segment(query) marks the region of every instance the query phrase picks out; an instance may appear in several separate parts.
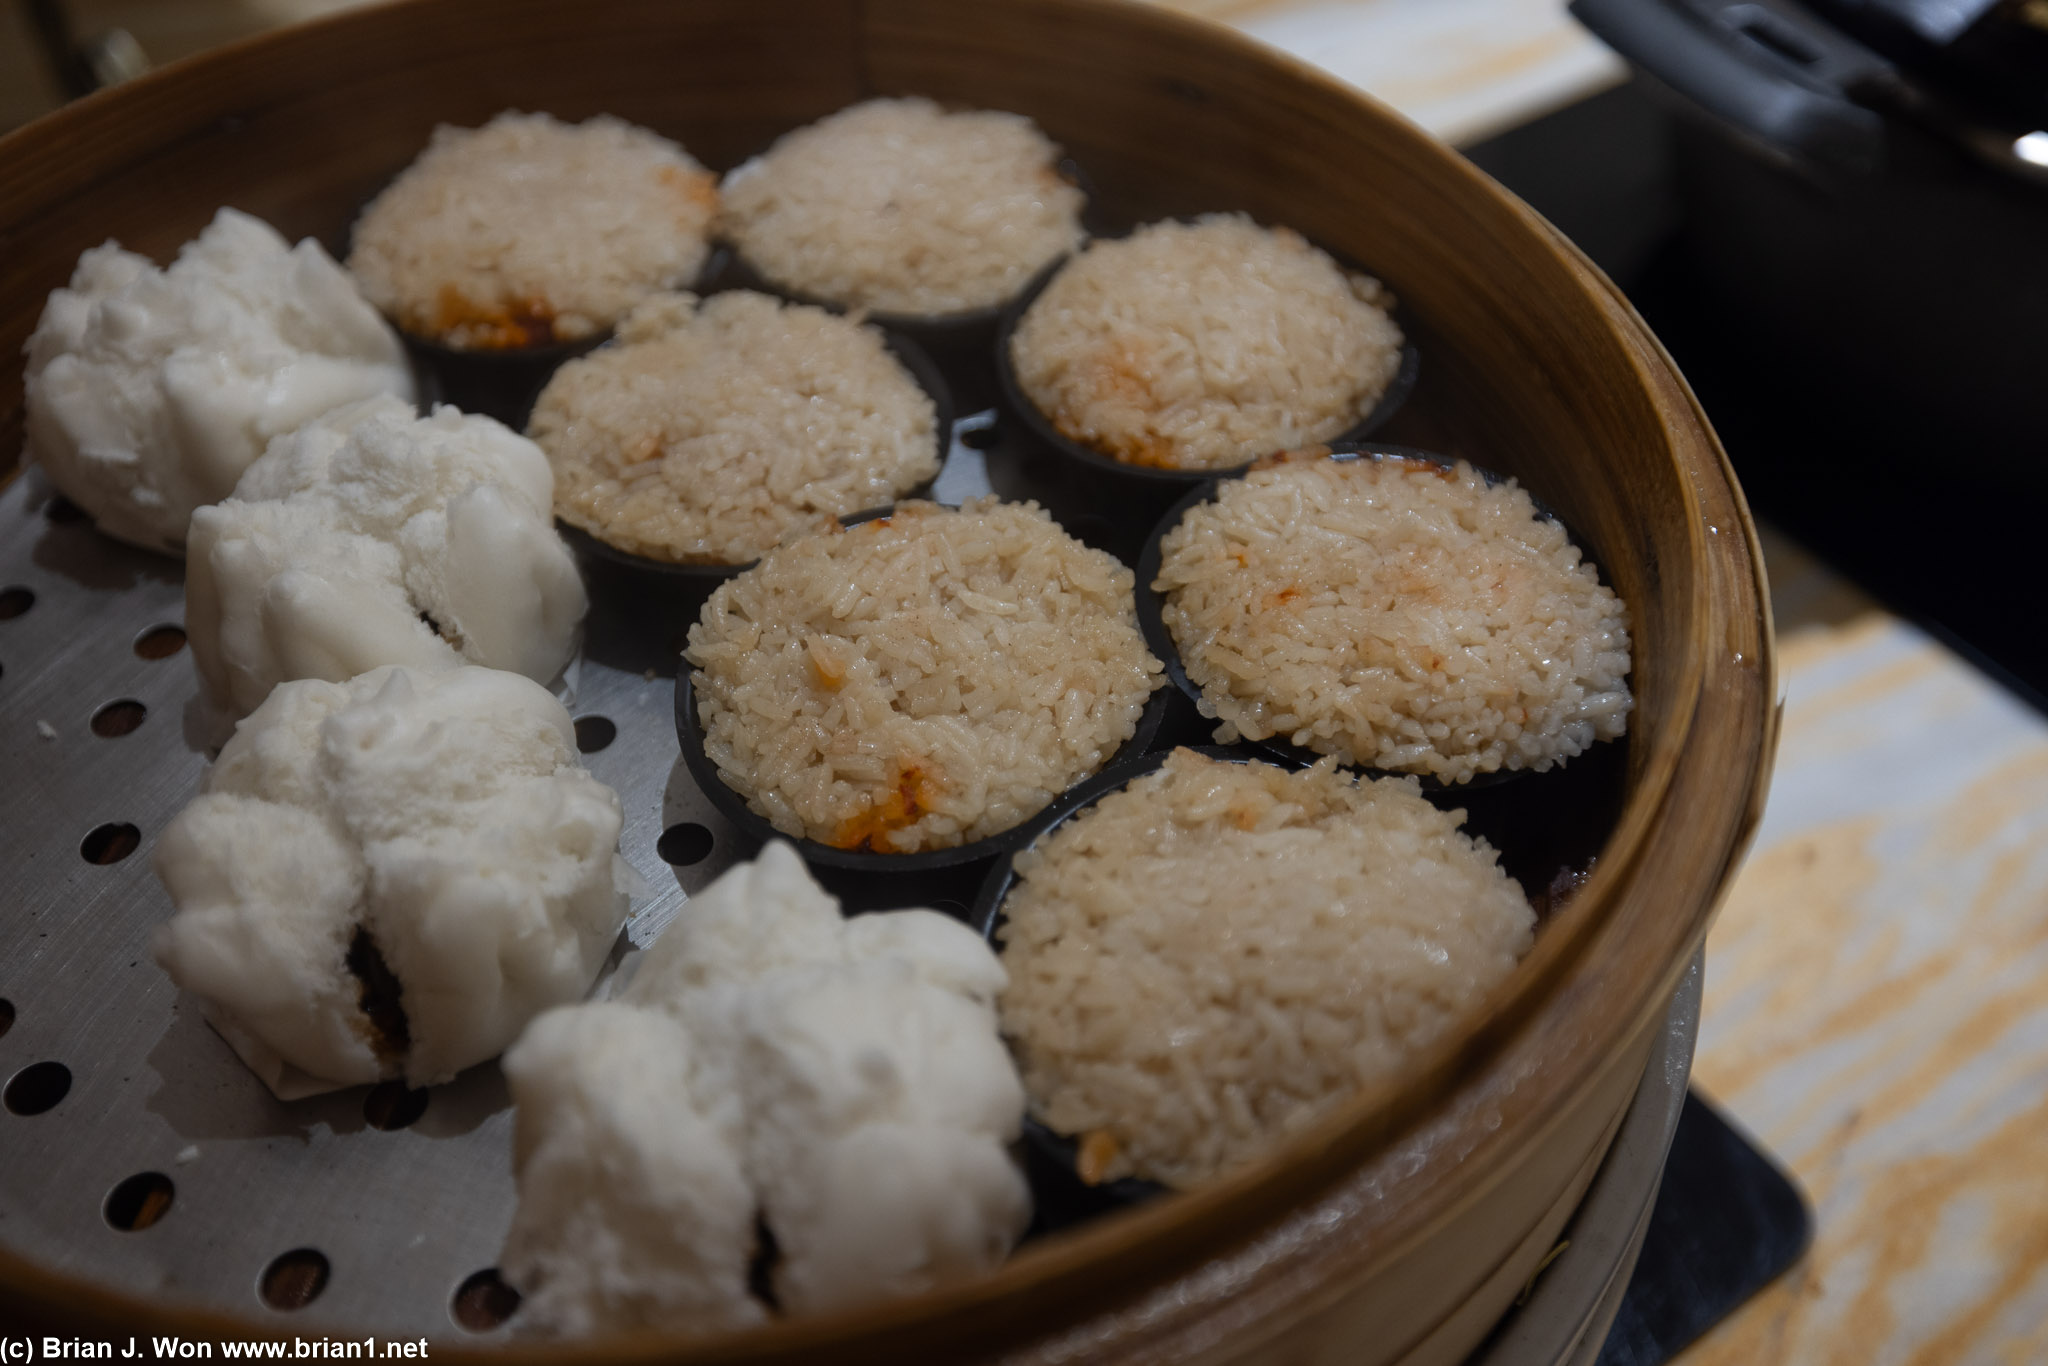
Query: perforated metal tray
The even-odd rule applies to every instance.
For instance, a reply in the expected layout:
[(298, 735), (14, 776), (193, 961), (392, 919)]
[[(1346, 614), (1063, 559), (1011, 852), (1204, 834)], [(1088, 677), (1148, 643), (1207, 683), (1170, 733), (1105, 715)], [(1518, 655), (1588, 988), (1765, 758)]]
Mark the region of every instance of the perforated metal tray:
[[(0, 1245), (32, 1262), (120, 1291), (276, 1323), (279, 1330), (485, 1340), (509, 1328), (477, 1330), (457, 1318), (458, 1292), (494, 1264), (514, 1208), (509, 1095), (494, 1063), (426, 1092), (424, 1109), (394, 1086), (357, 1088), (287, 1104), (273, 1098), (149, 957), (150, 934), (173, 910), (148, 866), (156, 835), (198, 789), (214, 742), (182, 635), (181, 565), (102, 538), (31, 471), (0, 490), (0, 840), (8, 869), (0, 894)], [(679, 763), (670, 678), (584, 658), (575, 669), (572, 709), (589, 744), (585, 764), (624, 799), (623, 853), (654, 889), (636, 902), (626, 933), (634, 947), (651, 941), (686, 898), (748, 852)], [(1583, 1337), (1598, 1298), (1634, 1258), (1628, 1233), (1653, 1194), (1690, 1056), (1691, 1021), (1682, 992), (1672, 1038), (1661, 1045), (1604, 1181), (1621, 1237), (1559, 1259), (1518, 1314), (1513, 1360), (1554, 1361)], [(1028, 495), (983, 457), (993, 413), (963, 419), (933, 495), (948, 503), (991, 490), (990, 465), (1008, 496)], [(472, 1324), (492, 1318), (487, 1295), (470, 1301)]]
[[(434, 1336), (464, 1332), (451, 1307), (465, 1280), (493, 1266), (513, 1211), (509, 1096), (495, 1063), (477, 1067), (426, 1093), (425, 1109), (400, 1128), (381, 1128), (418, 1107), (395, 1088), (357, 1088), (288, 1104), (271, 1097), (150, 958), (150, 935), (173, 911), (149, 864), (156, 835), (196, 792), (217, 741), (183, 637), (182, 565), (101, 537), (31, 469), (0, 491), (0, 828), (8, 869), (0, 890), (0, 1244), (40, 1264), (127, 1292), (258, 1316), (276, 1313), (280, 1326)], [(626, 934), (634, 947), (649, 942), (693, 893), (747, 852), (680, 765), (669, 677), (610, 666), (587, 654), (572, 671), (572, 712), (589, 749), (584, 763), (623, 798), (622, 852), (655, 890), (636, 901)], [(990, 491), (982, 454), (957, 440), (992, 423), (986, 413), (961, 422), (933, 496), (948, 502)], [(123, 1181), (149, 1172), (168, 1179), (170, 1204), (144, 1199), (110, 1198)], [(302, 1250), (320, 1255), (285, 1263), (270, 1298), (310, 1302), (279, 1312), (264, 1301), (264, 1274), (279, 1257)]]

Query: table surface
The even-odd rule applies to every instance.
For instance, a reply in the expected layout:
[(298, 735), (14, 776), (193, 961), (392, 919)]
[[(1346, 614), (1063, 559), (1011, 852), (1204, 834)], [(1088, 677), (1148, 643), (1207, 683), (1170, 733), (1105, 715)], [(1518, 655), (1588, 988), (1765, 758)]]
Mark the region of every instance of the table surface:
[(1794, 1171), (1817, 1210), (1814, 1248), (1799, 1266), (1680, 1359), (1690, 1366), (1766, 1363), (2022, 1363), (2048, 1358), (2048, 722), (1920, 631), (1880, 609), (1788, 542), (1767, 540), (1786, 704), (1779, 755), (1764, 824), (1708, 940), (1706, 992), (1694, 1077)]

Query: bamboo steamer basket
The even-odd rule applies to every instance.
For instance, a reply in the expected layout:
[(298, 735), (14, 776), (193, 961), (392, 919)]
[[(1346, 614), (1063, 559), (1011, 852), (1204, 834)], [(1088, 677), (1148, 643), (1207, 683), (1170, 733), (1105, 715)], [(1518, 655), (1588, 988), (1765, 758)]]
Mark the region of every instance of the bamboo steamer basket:
[[(1673, 363), (1609, 283), (1538, 217), (1443, 146), (1351, 89), (1218, 28), (1116, 0), (409, 0), (262, 37), (91, 98), (0, 140), (0, 355), (18, 355), (50, 289), (64, 282), (81, 250), (109, 238), (164, 260), (226, 203), (265, 217), (287, 235), (337, 241), (355, 210), (418, 151), (435, 122), (474, 124), (509, 106), (580, 118), (605, 111), (675, 136), (715, 169), (735, 164), (781, 132), (872, 94), (910, 93), (1030, 114), (1085, 166), (1105, 202), (1130, 220), (1227, 207), (1286, 224), (1372, 269), (1392, 287), (1425, 358), (1424, 381), (1388, 438), (1464, 455), (1525, 481), (1566, 520), (1631, 607), (1636, 651), (1625, 799), (1590, 879), (1476, 1020), (1396, 1083), (1361, 1096), (1260, 1163), (1200, 1190), (1100, 1220), (1026, 1247), (994, 1275), (923, 1297), (716, 1338), (623, 1338), (574, 1347), (437, 1340), (434, 1359), (771, 1362), (912, 1360), (1437, 1363), (1469, 1354), (1532, 1275), (1588, 1184), (1641, 1076), (1659, 1025), (1759, 814), (1776, 727), (1768, 611), (1753, 530), (1726, 459)], [(47, 1258), (0, 1209), (0, 1321), (221, 1339), (303, 1331), (254, 1302), (232, 1313)], [(12, 381), (0, 395), (0, 450), (20, 449), (22, 394)]]

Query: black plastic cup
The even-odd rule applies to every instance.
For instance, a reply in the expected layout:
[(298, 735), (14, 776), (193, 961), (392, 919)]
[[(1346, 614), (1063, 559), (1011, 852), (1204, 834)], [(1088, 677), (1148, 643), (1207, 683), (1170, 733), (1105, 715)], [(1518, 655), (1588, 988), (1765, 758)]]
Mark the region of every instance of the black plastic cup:
[(560, 365), (594, 350), (612, 336), (608, 330), (575, 341), (540, 347), (492, 351), (459, 349), (401, 332), (406, 349), (419, 368), (435, 376), (438, 400), (468, 413), (492, 417), (516, 431), (522, 431), (537, 394)]
[[(978, 411), (993, 402), (993, 387), (985, 359), (1001, 320), (1001, 305), (941, 315), (915, 315), (869, 311), (864, 318), (897, 336), (912, 340), (931, 358), (952, 392), (959, 394), (962, 412)], [(723, 287), (765, 293), (798, 304), (819, 307), (838, 314), (850, 313), (848, 306), (805, 294), (780, 284), (759, 271), (735, 252), (723, 278)]]
[[(589, 593), (590, 606), (585, 625), (585, 653), (616, 669), (673, 678), (678, 674), (689, 628), (699, 619), (706, 601), (719, 586), (752, 568), (759, 560), (738, 564), (686, 564), (654, 560), (622, 550), (558, 518), (555, 526), (577, 556)], [(892, 503), (834, 519), (843, 528), (892, 515), (896, 505)]]
[[(1168, 678), (1183, 696), (1199, 707), (1203, 691), (1188, 675), (1177, 645), (1163, 618), (1164, 596), (1152, 587), (1160, 572), (1163, 539), (1193, 507), (1212, 500), (1226, 481), (1241, 477), (1244, 469), (1212, 477), (1184, 493), (1160, 516), (1147, 537), (1137, 561), (1135, 597), (1140, 626), (1149, 647), (1165, 665)], [(1462, 783), (1448, 783), (1432, 774), (1383, 769), (1363, 763), (1343, 767), (1378, 776), (1417, 777), (1425, 793), (1451, 797), (1515, 780), (1537, 772), (1528, 768), (1504, 768), (1475, 775)], [(1329, 458), (1341, 461), (1368, 459), (1420, 463), (1449, 471), (1459, 462), (1439, 454), (1403, 446), (1342, 442), (1327, 446)], [(1288, 765), (1313, 763), (1323, 755), (1275, 736), (1257, 740), (1246, 738), (1240, 742)], [(1489, 486), (1506, 482), (1504, 476), (1466, 461)], [(1553, 511), (1532, 496), (1538, 515), (1563, 525)]]
[[(1622, 806), (1627, 765), (1625, 740), (1597, 747), (1582, 763), (1544, 783), (1504, 785), (1451, 802), (1425, 792), (1439, 805), (1464, 807), (1463, 831), (1492, 845), (1504, 870), (1521, 885), (1541, 921), (1561, 909), (1587, 877)], [(1169, 1187), (1137, 1177), (1090, 1185), (1079, 1174), (1079, 1142), (1027, 1114), (1023, 1123), (1024, 1161), (1039, 1208), (1030, 1233), (1035, 1236), (1172, 1193)], [(1016, 885), (1015, 857), (1105, 797), (1160, 769), (1173, 751), (1165, 746), (1148, 755), (1116, 763), (1074, 788), (1019, 829), (1012, 846), (991, 864), (973, 901), (968, 923), (984, 934), (1001, 956), (1006, 902)], [(1269, 753), (1245, 746), (1182, 745), (1208, 758), (1229, 762), (1263, 762), (1299, 772), (1314, 755)], [(1361, 774), (1368, 781), (1387, 775)]]
[[(1001, 408), (1034, 446), (1065, 474), (1066, 496), (1052, 495), (1061, 505), (1055, 512), (1077, 517), (1107, 513), (1121, 534), (1102, 546), (1129, 562), (1137, 556), (1145, 532), (1164, 510), (1188, 490), (1217, 479), (1243, 473), (1253, 461), (1225, 469), (1172, 469), (1131, 464), (1092, 448), (1062, 433), (1021, 388), (1011, 357), (1011, 341), (1025, 314), (1071, 258), (1046, 272), (1006, 308), (997, 332), (993, 359)], [(1332, 439), (1330, 444), (1362, 442), (1385, 425), (1403, 405), (1419, 380), (1420, 354), (1412, 339), (1404, 339), (1399, 368), (1369, 413)]]
[[(736, 564), (670, 562), (640, 555), (609, 544), (597, 535), (558, 519), (557, 525), (583, 569), (592, 602), (586, 651), (605, 663), (637, 673), (650, 669), (663, 676), (674, 676), (685, 636), (711, 594), (723, 583), (750, 568), (757, 560)], [(885, 345), (934, 403), (937, 456), (941, 467), (950, 451), (954, 414), (950, 390), (938, 366), (916, 342), (882, 328)], [(841, 523), (849, 525), (887, 514), (892, 504), (847, 515)], [(928, 480), (903, 496), (918, 496), (931, 486)]]
[(620, 671), (674, 677), (689, 629), (717, 587), (749, 566), (678, 564), (657, 561), (621, 550), (558, 518), (555, 526), (577, 559), (586, 587), (589, 605), (585, 623), (585, 654)]
[[(416, 365), (436, 377), (439, 400), (467, 412), (493, 417), (516, 431), (523, 431), (536, 399), (556, 369), (610, 341), (614, 332), (609, 327), (582, 338), (523, 348), (467, 350), (405, 332), (401, 326), (399, 334)], [(726, 250), (714, 244), (693, 283), (684, 287), (701, 293), (726, 272)]]
[[(681, 753), (691, 776), (716, 809), (757, 845), (778, 839), (793, 844), (821, 884), (838, 896), (847, 913), (925, 905), (973, 923), (971, 905), (991, 862), (1009, 851), (1032, 822), (960, 846), (912, 853), (879, 853), (839, 848), (781, 832), (748, 806), (744, 796), (726, 784), (704, 748), (704, 734), (695, 701), (692, 673), (686, 669), (678, 674), (675, 707)], [(1133, 735), (1106, 761), (1105, 770), (1129, 756), (1143, 754), (1152, 742), (1164, 711), (1168, 690), (1160, 687), (1149, 696)]]

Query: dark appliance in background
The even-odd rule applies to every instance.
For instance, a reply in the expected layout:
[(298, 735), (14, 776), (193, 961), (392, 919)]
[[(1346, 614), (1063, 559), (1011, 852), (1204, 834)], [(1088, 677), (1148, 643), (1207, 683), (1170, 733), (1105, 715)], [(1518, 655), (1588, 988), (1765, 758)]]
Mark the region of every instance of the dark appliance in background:
[(1810, 8), (1779, 0), (1573, 0), (1572, 13), (1692, 117), (1681, 125), (1680, 188), (1694, 266), (1733, 322), (1755, 327), (1757, 346), (1819, 400), (1881, 434), (1906, 423), (1917, 437), (1965, 436), (1991, 446), (1980, 458), (2034, 478), (2048, 455), (2048, 35), (1988, 0), (1814, 0)]
[(2029, 592), (2040, 573), (2048, 499), (2048, 0), (1572, 0), (1571, 13), (1630, 62), (1635, 82), (1472, 149), (1473, 159), (1555, 221), (1615, 277), (1678, 360), (1729, 450), (1754, 508), (1899, 611), (1932, 629), (2038, 706), (2048, 707), (2048, 636)]

